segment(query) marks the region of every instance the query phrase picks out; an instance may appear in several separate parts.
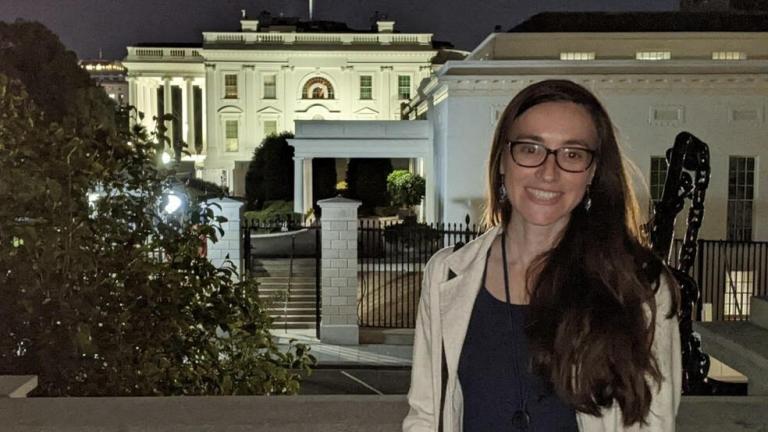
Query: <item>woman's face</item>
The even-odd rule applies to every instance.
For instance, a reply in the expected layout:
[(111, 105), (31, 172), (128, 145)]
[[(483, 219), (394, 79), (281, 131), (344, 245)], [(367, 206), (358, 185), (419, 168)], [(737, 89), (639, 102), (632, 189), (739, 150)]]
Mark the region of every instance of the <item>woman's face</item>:
[[(565, 171), (558, 166), (555, 154), (548, 154), (543, 164), (537, 167), (524, 167), (517, 164), (512, 158), (509, 145), (504, 144), (500, 170), (504, 177), (504, 182), (512, 209), (512, 221), (525, 223), (538, 226), (565, 227), (574, 208), (581, 203), (588, 185), (592, 180), (597, 162), (593, 161), (586, 171), (574, 173)], [(505, 138), (512, 143), (540, 144), (553, 151), (564, 147), (597, 150), (598, 138), (592, 117), (583, 106), (570, 102), (546, 102), (530, 108), (514, 120)], [(562, 158), (569, 156), (563, 152)], [(525, 146), (527, 150), (534, 146)], [(578, 157), (577, 153), (569, 157)]]

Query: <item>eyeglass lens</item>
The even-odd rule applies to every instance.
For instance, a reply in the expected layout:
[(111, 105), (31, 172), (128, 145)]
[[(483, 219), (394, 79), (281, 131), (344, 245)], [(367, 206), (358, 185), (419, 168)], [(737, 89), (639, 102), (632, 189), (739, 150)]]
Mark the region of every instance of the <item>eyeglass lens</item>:
[(518, 142), (511, 142), (510, 149), (514, 162), (524, 167), (537, 167), (543, 164), (550, 153), (554, 153), (557, 165), (563, 170), (573, 172), (580, 172), (588, 169), (591, 164), (593, 156), (589, 150), (577, 147), (562, 147), (556, 150), (550, 150), (541, 144)]

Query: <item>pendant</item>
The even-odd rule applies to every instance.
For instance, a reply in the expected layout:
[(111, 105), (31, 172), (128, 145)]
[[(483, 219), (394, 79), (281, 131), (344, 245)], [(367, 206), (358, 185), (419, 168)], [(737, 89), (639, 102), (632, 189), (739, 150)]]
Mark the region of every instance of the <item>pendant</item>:
[(530, 423), (530, 416), (527, 410), (518, 410), (513, 414), (512, 421), (512, 425), (516, 430), (527, 431)]

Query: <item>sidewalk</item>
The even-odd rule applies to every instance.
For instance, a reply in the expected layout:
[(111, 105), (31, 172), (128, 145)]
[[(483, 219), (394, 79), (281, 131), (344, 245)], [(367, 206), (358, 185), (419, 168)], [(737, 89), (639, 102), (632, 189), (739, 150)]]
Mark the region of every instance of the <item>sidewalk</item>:
[(315, 330), (286, 330), (272, 329), (271, 334), (278, 339), (278, 344), (282, 350), (286, 349), (289, 340), (294, 339), (311, 347), (310, 353), (316, 357), (320, 367), (337, 366), (351, 367), (360, 366), (374, 367), (378, 366), (397, 367), (410, 367), (412, 359), (412, 346), (406, 345), (371, 344), (361, 345), (334, 345), (323, 343), (315, 337)]

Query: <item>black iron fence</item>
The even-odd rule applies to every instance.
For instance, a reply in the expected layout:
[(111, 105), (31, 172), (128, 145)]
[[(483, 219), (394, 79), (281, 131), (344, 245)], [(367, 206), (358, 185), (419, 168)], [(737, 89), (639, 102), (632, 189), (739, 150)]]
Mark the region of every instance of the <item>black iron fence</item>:
[(461, 242), (465, 243), (477, 237), (481, 233), (478, 227), (467, 223), (452, 223), (418, 224), (414, 222), (367, 220), (360, 220), (358, 235), (359, 293), (358, 309), (359, 325), (367, 327), (413, 328), (421, 289), (422, 269), (430, 257), (441, 248)]
[[(697, 310), (697, 319), (726, 320), (748, 320), (750, 313), (750, 301), (752, 295), (763, 296), (768, 295), (768, 242), (740, 242), (713, 240), (698, 240), (697, 256), (691, 275), (696, 281), (702, 294)], [(675, 266), (681, 241), (675, 241), (670, 263)]]

